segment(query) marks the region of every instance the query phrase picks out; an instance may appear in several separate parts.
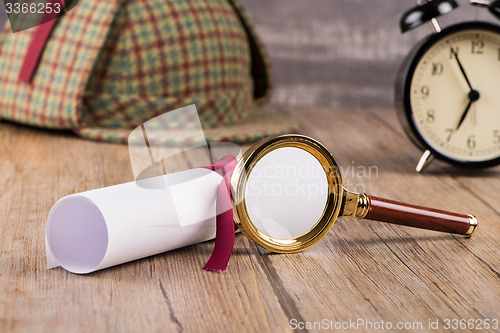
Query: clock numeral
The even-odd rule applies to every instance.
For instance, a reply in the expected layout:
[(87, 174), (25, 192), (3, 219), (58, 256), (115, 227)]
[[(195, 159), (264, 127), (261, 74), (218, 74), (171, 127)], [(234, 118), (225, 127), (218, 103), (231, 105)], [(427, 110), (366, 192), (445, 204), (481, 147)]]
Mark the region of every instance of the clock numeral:
[(454, 133), (454, 129), (448, 128), (446, 130), (447, 134), (447, 138), (446, 140), (448, 143), (451, 139)]
[(493, 138), (493, 143), (496, 144), (500, 143), (500, 132), (499, 130), (495, 130), (493, 134), (494, 140)]
[(472, 136), (469, 136), (467, 140), (467, 144), (468, 148), (473, 149), (476, 147), (476, 142), (475, 135), (470, 135)]
[(427, 111), (427, 115), (426, 119), (428, 123), (434, 123), (435, 121), (435, 110), (431, 109)]
[(425, 86), (422, 86), (420, 90), (421, 94), (421, 98), (424, 99), (428, 98), (428, 97), (430, 93), (430, 89), (429, 87), (424, 85)]
[(483, 54), (484, 52), (483, 50), (485, 45), (484, 41), (480, 40), (473, 40), (471, 43), (471, 53), (474, 54)]
[(455, 53), (458, 57), (459, 49), (459, 47), (457, 46), (458, 47), (453, 48), (455, 47), (450, 47), (450, 59), (454, 59), (455, 57)]
[(433, 63), (432, 66), (432, 74), (433, 76), (437, 76), (442, 74), (444, 70), (444, 67), (442, 63)]

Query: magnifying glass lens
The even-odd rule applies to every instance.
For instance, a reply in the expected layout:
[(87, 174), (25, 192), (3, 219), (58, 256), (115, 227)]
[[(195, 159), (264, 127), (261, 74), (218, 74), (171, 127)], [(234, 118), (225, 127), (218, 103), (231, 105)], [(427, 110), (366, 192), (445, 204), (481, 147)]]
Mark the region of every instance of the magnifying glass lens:
[(378, 198), (364, 193), (358, 194), (344, 189), (338, 166), (329, 151), (318, 141), (302, 135), (284, 135), (263, 139), (247, 150), (236, 166), (231, 179), (231, 188), (233, 199), (234, 220), (240, 230), (261, 246), (274, 252), (289, 253), (301, 251), (315, 244), (324, 237), (338, 217), (348, 217), (363, 218), (419, 228), (472, 236), (477, 229), (478, 222), (474, 216), (454, 213)]
[(296, 238), (308, 233), (322, 218), (328, 201), (329, 185), (325, 171), (321, 163), (310, 153), (304, 149), (292, 147), (284, 147), (271, 151), (256, 162), (248, 175), (244, 196), (246, 209), (249, 217), (256, 229), (270, 237), (282, 240)]

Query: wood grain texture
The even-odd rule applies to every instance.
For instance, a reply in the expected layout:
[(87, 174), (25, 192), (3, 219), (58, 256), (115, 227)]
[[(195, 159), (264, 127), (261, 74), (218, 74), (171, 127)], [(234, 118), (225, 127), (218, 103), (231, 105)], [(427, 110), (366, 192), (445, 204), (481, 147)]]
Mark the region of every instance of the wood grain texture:
[[(192, 332), (291, 332), (290, 320), (316, 322), (324, 320), (339, 322), (361, 319), (377, 322), (421, 322), (438, 321), (442, 330), (444, 319), (500, 319), (500, 216), (498, 196), (500, 192), (500, 168), (470, 171), (457, 169), (436, 161), (421, 175), (413, 171), (419, 155), (403, 134), (393, 112), (386, 110), (308, 108), (283, 110), (303, 124), (302, 133), (318, 139), (332, 151), (343, 171), (344, 183), (348, 189), (406, 202), (462, 213), (475, 213), (480, 223), (478, 234), (471, 238), (365, 220), (341, 218), (321, 242), (304, 252), (293, 254), (273, 254), (257, 246), (241, 234), (237, 234), (234, 253), (226, 273), (214, 273), (201, 270), (214, 245), (211, 241), (128, 263), (86, 275), (74, 275), (60, 268), (47, 270), (45, 260), (45, 222), (52, 205), (62, 196), (133, 180), (126, 146), (89, 142), (64, 132), (48, 132), (3, 122), (0, 126), (0, 332), (135, 332), (139, 331)], [(360, 332), (373, 330), (359, 328)]]

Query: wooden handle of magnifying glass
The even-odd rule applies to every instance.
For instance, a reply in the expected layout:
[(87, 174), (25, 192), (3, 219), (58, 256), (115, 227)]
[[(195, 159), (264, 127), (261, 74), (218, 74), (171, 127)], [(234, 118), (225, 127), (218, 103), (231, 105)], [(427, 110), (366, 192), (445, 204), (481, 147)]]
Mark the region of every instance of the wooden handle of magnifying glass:
[(370, 202), (368, 212), (365, 218), (378, 221), (419, 228), (445, 232), (464, 235), (471, 237), (477, 229), (477, 219), (472, 215), (465, 215), (429, 208), (393, 201), (372, 196), (366, 195)]

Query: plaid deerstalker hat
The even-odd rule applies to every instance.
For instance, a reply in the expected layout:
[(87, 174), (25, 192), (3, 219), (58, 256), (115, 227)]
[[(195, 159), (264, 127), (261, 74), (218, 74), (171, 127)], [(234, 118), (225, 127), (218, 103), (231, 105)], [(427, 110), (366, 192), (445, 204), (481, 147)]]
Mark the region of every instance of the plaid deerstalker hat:
[(272, 84), (268, 58), (249, 18), (238, 0), (149, 0), (135, 1), (113, 0), (85, 0), (78, 3), (74, 9), (58, 19), (45, 44), (36, 68), (29, 82), (21, 81), (19, 72), (30, 55), (28, 50), (38, 28), (12, 33), (7, 24), (0, 38), (0, 118), (41, 127), (59, 129), (71, 129), (84, 138), (114, 142), (125, 142), (131, 130), (147, 120), (171, 110), (192, 104), (197, 106), (207, 140), (243, 142), (254, 141), (264, 136), (297, 130), (297, 124), (279, 113), (261, 108), (269, 96)]

